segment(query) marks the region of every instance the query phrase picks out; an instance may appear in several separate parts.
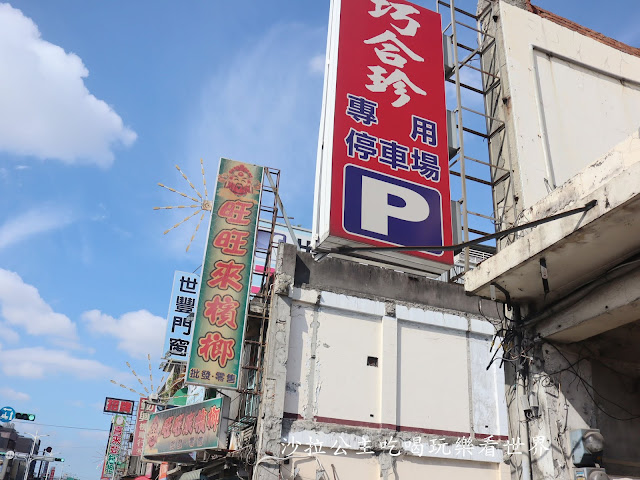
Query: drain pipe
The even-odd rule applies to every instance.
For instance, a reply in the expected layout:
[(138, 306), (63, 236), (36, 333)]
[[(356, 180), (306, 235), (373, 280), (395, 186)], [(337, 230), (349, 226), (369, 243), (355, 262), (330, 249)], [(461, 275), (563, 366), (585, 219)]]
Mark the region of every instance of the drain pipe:
[(514, 349), (517, 355), (516, 372), (516, 403), (518, 423), (518, 433), (525, 448), (521, 456), (521, 467), (522, 473), (521, 480), (532, 480), (531, 460), (530, 456), (529, 425), (525, 415), (525, 422), (520, 421), (520, 412), (524, 412), (521, 403), (523, 398), (527, 398), (525, 382), (527, 375), (526, 358), (521, 355), (522, 349), (522, 339), (524, 334), (523, 327), (523, 322), (519, 305), (513, 305), (513, 321), (517, 330), (515, 338)]

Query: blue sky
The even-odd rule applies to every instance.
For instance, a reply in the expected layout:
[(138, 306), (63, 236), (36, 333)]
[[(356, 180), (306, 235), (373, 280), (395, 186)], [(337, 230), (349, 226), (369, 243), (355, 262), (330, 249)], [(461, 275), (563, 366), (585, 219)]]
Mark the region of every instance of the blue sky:
[[(310, 226), (328, 11), (328, 1), (218, 2), (97, 2), (64, 1), (0, 3), (0, 281), (0, 404), (38, 415), (36, 424), (19, 423), (20, 431), (50, 434), (42, 443), (67, 459), (64, 469), (86, 479), (97, 478), (99, 458), (104, 451), (109, 418), (101, 412), (105, 396), (135, 397), (108, 382), (113, 378), (133, 387), (137, 383), (124, 364), (128, 360), (137, 371), (147, 372), (146, 354), (152, 354), (156, 381), (162, 375), (155, 367), (163, 342), (166, 315), (174, 270), (193, 271), (199, 267), (204, 243), (203, 228), (188, 253), (184, 251), (196, 221), (163, 236), (162, 232), (185, 216), (183, 212), (151, 210), (155, 206), (183, 204), (179, 197), (155, 185), (158, 181), (185, 191), (189, 188), (173, 166), (178, 163), (199, 189), (201, 185), (199, 158), (204, 158), (210, 189), (220, 156), (282, 169), (282, 197), (293, 223)], [(631, 1), (616, 2), (616, 10), (603, 10), (602, 2), (578, 0), (541, 0), (536, 4), (637, 47), (640, 5)], [(435, 2), (421, 0), (420, 4), (433, 9)], [(468, 0), (461, 5), (472, 9), (475, 2)], [(49, 425), (89, 428), (81, 430)]]

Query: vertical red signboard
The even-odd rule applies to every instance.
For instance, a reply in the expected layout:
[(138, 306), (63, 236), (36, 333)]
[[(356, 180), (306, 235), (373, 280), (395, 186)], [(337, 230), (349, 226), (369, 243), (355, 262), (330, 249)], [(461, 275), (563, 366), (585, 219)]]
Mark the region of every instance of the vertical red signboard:
[(131, 456), (142, 456), (147, 425), (149, 420), (150, 414), (156, 412), (156, 405), (148, 404), (148, 398), (140, 397), (139, 406), (132, 448), (131, 452)]
[[(451, 245), (452, 238), (441, 21), (439, 14), (401, 0), (334, 0), (332, 7), (332, 29), (330, 33), (325, 108), (319, 160), (319, 183), (316, 188), (316, 209), (329, 202), (330, 208), (323, 207), (325, 214), (316, 214), (315, 232), (321, 246), (382, 246)], [(415, 267), (425, 265), (445, 271), (453, 261), (453, 252), (431, 251), (424, 252), (385, 253), (399, 263)]]

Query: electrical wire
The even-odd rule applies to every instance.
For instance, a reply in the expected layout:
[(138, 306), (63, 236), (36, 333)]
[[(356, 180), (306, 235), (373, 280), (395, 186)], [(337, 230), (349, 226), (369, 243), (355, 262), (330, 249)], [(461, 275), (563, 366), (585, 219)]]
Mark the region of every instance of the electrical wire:
[(85, 430), (94, 431), (109, 432), (109, 430), (92, 428), (82, 427), (73, 426), (59, 425), (48, 424), (33, 422), (29, 422), (30, 424), (46, 426), (52, 427), (63, 428), (72, 429)]
[[(631, 421), (640, 418), (640, 415), (636, 415), (624, 407), (605, 397), (599, 392), (588, 382), (582, 377), (573, 365), (570, 365), (570, 368), (577, 379), (579, 379), (583, 386), (587, 394), (593, 402), (596, 407), (603, 413), (614, 420), (623, 421)], [(631, 416), (628, 418), (621, 418), (613, 415), (603, 409), (598, 403), (587, 387), (591, 388), (597, 396), (617, 407)], [(565, 360), (569, 365), (571, 363), (558, 347), (552, 343), (547, 341), (547, 343), (553, 347)]]

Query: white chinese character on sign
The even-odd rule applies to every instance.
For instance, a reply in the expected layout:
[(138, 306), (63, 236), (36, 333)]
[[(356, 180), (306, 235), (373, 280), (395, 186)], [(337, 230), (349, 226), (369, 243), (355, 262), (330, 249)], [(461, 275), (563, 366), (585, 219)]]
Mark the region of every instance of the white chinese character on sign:
[(523, 451), (519, 451), (520, 448), (524, 446), (524, 444), (518, 436), (517, 439), (512, 439), (508, 441), (505, 445), (507, 449), (506, 455), (521, 455)]
[(545, 436), (532, 436), (531, 438), (532, 448), (529, 450), (536, 455), (542, 454), (545, 451), (547, 451), (551, 448), (546, 445), (546, 440)]
[[(448, 444), (446, 444), (444, 438), (440, 438), (438, 439), (433, 439), (430, 441), (431, 445), (428, 453), (434, 453), (439, 454), (441, 451), (443, 455), (451, 455), (451, 450)], [(445, 447), (449, 447), (448, 449)]]
[(373, 73), (367, 77), (372, 81), (372, 85), (366, 85), (366, 88), (374, 92), (385, 92), (389, 85), (393, 85), (395, 94), (398, 95), (398, 99), (391, 103), (395, 107), (400, 107), (409, 102), (411, 98), (407, 93), (407, 86), (411, 87), (414, 92), (421, 95), (426, 95), (426, 92), (418, 87), (412, 82), (409, 79), (405, 73), (397, 69), (385, 78), (387, 72), (385, 68), (378, 66), (368, 66)]
[(418, 436), (419, 437), (414, 437), (410, 443), (409, 448), (410, 452), (415, 455), (422, 456), (424, 452), (424, 445), (422, 442), (422, 438)]
[(420, 62), (424, 62), (424, 59), (408, 48), (404, 43), (400, 41), (394, 33), (387, 30), (383, 33), (374, 37), (364, 41), (367, 44), (375, 44), (382, 43), (382, 49), (375, 47), (375, 51), (380, 60), (385, 63), (402, 69), (408, 60), (398, 53), (401, 50), (409, 57), (415, 61)]
[(380, 448), (388, 453), (392, 456), (398, 456), (402, 453), (398, 448), (398, 444), (397, 440), (392, 437), (389, 437), (389, 440), (383, 440), (380, 444)]
[(295, 440), (291, 439), (287, 444), (283, 446), (281, 454), (284, 455), (288, 447), (292, 447), (294, 449), (288, 453), (288, 455), (292, 455), (296, 453), (297, 449), (300, 447), (300, 443), (296, 442)]
[[(350, 447), (340, 435), (339, 440), (335, 441), (331, 448), (335, 449), (334, 453), (334, 457), (336, 455), (347, 455), (347, 453), (344, 447)], [(343, 445), (339, 445), (339, 444), (339, 443)]]
[(485, 456), (489, 456), (494, 457), (495, 455), (495, 448), (498, 444), (498, 442), (494, 440), (493, 439), (493, 435), (489, 435), (484, 442), (480, 444), (480, 453), (484, 452)]
[(313, 443), (311, 437), (309, 437), (309, 447), (304, 450), (308, 455), (309, 456), (317, 454), (325, 454), (326, 452), (322, 450), (323, 443), (319, 440), (314, 440)]
[(358, 443), (360, 452), (356, 452), (357, 455), (366, 454), (371, 454), (375, 453), (371, 450), (371, 441), (370, 439), (366, 437), (362, 437), (362, 441)]
[(467, 452), (471, 457), (473, 446), (472, 441), (470, 437), (460, 437), (456, 440), (454, 448), (457, 454), (463, 453), (462, 454), (463, 459)]
[(420, 26), (418, 21), (409, 17), (409, 15), (418, 14), (419, 10), (410, 5), (389, 2), (388, 0), (371, 0), (375, 6), (375, 10), (367, 12), (374, 18), (379, 18), (383, 16), (393, 9), (394, 10), (391, 14), (392, 19), (399, 21), (407, 21), (407, 24), (402, 28), (399, 27), (393, 24), (392, 25), (398, 32), (405, 36), (414, 36)]

